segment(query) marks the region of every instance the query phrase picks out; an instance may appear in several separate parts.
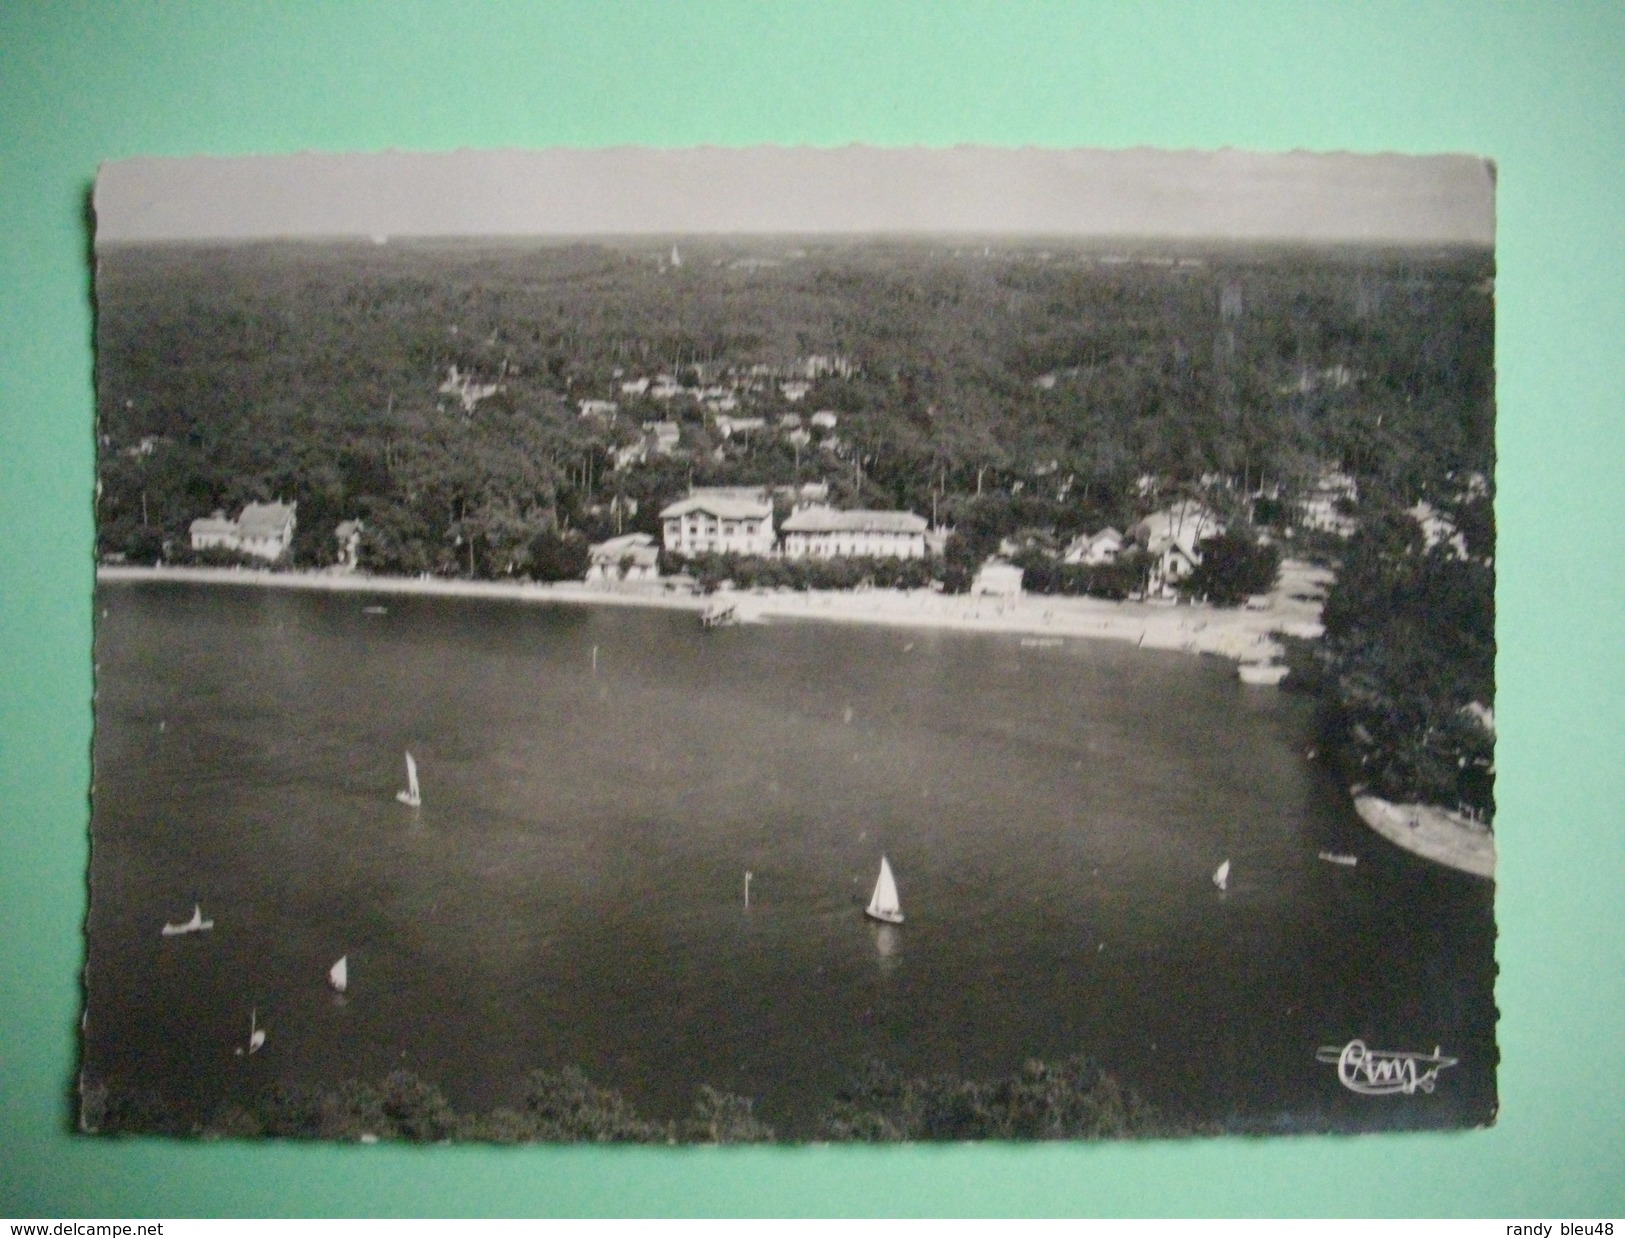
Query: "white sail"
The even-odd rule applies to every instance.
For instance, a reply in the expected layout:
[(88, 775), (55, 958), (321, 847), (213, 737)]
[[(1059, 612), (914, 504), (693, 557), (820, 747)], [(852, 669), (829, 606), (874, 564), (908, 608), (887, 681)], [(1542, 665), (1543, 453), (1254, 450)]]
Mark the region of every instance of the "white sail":
[(172, 936), (212, 930), (214, 923), (212, 919), (208, 920), (203, 918), (200, 905), (195, 903), (193, 915), (190, 920), (180, 924), (166, 923), (161, 930), (161, 936)]
[(1214, 874), (1212, 879), (1217, 888), (1222, 891), (1226, 890), (1230, 871), (1230, 862), (1227, 858), (1218, 867)]
[(257, 1009), (251, 1012), (251, 1033), (248, 1045), (248, 1052), (252, 1054), (261, 1048), (265, 1042), (266, 1032), (257, 1026)]
[(887, 859), (883, 855), (876, 885), (866, 913), (873, 918), (889, 923), (901, 923), (904, 919), (895, 880)]
[(347, 955), (337, 960), (329, 970), (329, 982), (333, 989), (340, 993), (344, 993), (347, 988)]
[(417, 807), (421, 804), (420, 791), (415, 761), (411, 753), (407, 750), (405, 757), (408, 784), (406, 789), (397, 793), (397, 799), (408, 806)]

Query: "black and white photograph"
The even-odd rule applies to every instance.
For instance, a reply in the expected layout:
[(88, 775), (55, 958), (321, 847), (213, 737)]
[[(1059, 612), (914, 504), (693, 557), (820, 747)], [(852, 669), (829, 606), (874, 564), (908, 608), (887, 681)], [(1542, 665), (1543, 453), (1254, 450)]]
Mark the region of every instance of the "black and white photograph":
[(97, 437), (95, 695), (87, 960), (77, 1106), (84, 1132), (193, 1138), (669, 1144), (1177, 1138), (1479, 1128), (1495, 1122), (1495, 166), (1477, 156), (854, 147), (352, 154), (107, 163), (94, 188)]

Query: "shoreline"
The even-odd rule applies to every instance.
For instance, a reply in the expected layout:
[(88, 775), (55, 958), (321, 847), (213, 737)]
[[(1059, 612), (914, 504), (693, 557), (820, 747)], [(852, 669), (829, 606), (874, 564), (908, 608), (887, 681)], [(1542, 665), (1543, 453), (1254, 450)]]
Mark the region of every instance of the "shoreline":
[(774, 591), (723, 590), (711, 595), (690, 594), (644, 584), (590, 585), (575, 582), (539, 583), (377, 576), (347, 572), (160, 566), (101, 565), (96, 570), (97, 583), (158, 581), (314, 590), (343, 593), (452, 597), (546, 604), (613, 605), (689, 611), (697, 615), (721, 600), (736, 606), (740, 622), (803, 620), (1081, 639), (1114, 639), (1149, 649), (1215, 655), (1246, 663), (1272, 661), (1282, 652), (1273, 635), (1278, 632), (1311, 637), (1319, 634), (1320, 600), (1331, 573), (1297, 561), (1286, 562), (1267, 609), (1220, 609), (1207, 606), (1024, 594), (1011, 598), (942, 594), (930, 590)]
[(1413, 803), (1397, 804), (1357, 791), (1353, 796), (1356, 812), (1366, 825), (1386, 840), (1411, 853), (1444, 866), (1482, 878), (1494, 880), (1496, 857), (1493, 834), (1488, 828), (1438, 806)]

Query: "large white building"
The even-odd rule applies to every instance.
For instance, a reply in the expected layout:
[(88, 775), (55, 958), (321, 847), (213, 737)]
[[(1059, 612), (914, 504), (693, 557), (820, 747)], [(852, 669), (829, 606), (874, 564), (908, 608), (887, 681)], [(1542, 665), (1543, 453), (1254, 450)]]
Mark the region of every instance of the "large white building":
[(928, 525), (924, 518), (905, 511), (838, 510), (825, 506), (807, 506), (796, 511), (784, 522), (784, 554), (790, 558), (873, 557), (924, 558), (927, 553), (925, 536)]
[(706, 553), (771, 554), (776, 542), (772, 504), (764, 497), (730, 493), (706, 493), (701, 491), (662, 509), (663, 546), (668, 552), (684, 556)]
[(235, 521), (227, 519), (222, 512), (192, 522), (188, 529), (193, 550), (223, 548), (271, 561), (278, 559), (289, 549), (297, 526), (296, 515), (297, 503), (248, 503)]

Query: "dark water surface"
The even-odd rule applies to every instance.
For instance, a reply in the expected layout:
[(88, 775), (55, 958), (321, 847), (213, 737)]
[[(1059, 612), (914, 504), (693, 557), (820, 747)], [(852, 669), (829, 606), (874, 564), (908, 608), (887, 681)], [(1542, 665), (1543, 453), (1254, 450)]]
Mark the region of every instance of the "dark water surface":
[[(870, 1057), (907, 1073), (989, 1078), (1083, 1051), (1171, 1114), (1252, 1130), (1461, 1125), (1486, 1121), (1495, 1110), (1492, 887), (1402, 853), (1363, 828), (1324, 764), (1312, 760), (1309, 706), (1288, 693), (1239, 685), (1228, 663), (1098, 641), (1027, 647), (1016, 637), (783, 622), (703, 633), (690, 613), (165, 584), (100, 586), (86, 1079), (154, 1090), (174, 1109), (201, 1117), (277, 1082), (317, 1086), (409, 1068), (470, 1112), (516, 1102), (527, 1070), (575, 1065), (653, 1118), (681, 1116), (702, 1083), (756, 1098), (757, 1113), (788, 1138), (810, 1137), (834, 1093)], [(1314, 1053), (1359, 1037), (1376, 1048), (1443, 1052), (1459, 1059), (1429, 1095), (1358, 1097)], [(907, 923), (883, 928), (861, 915), (883, 852), (895, 867)], [(188, 918), (195, 900), (217, 924), (211, 933), (164, 939), (161, 925)], [(409, 748), (424, 784), (420, 811), (396, 803)], [(351, 989), (340, 999), (326, 987), (327, 967), (347, 953)], [(252, 1010), (268, 1036), (263, 1052), (240, 1057)], [(1321, 849), (1359, 854), (1357, 869), (1318, 861)], [(1224, 858), (1233, 864), (1228, 893), (1209, 880)]]

